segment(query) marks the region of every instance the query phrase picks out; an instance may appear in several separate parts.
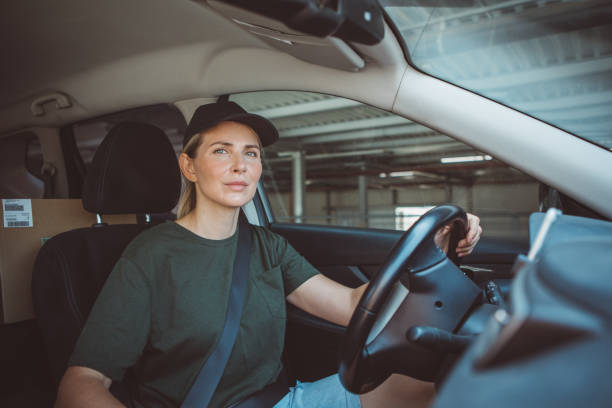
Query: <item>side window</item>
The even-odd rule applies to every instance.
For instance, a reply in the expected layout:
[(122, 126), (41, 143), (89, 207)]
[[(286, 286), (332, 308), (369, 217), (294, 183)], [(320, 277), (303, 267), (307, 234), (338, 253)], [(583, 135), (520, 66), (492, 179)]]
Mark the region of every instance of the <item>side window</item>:
[(45, 185), (43, 181), (42, 172), (43, 160), (41, 146), (38, 137), (34, 134), (29, 132), (25, 132), (5, 137), (0, 139), (0, 197), (5, 198), (43, 198)]
[(528, 215), (538, 210), (539, 182), (488, 155), (438, 132), (388, 112), (338, 97), (304, 92), (284, 92), (272, 91), (238, 94), (230, 97), (248, 111), (269, 118), (280, 131), (280, 141), (265, 150), (263, 186), (276, 221), (405, 230), (423, 213), (433, 206), (445, 203), (454, 203), (479, 216), (488, 236), (523, 238), (528, 237)]
[(133, 122), (148, 123), (156, 126), (163, 130), (173, 145), (178, 155), (181, 147), (183, 134), (186, 124), (184, 118), (177, 108), (171, 105), (155, 105), (121, 112), (78, 123), (73, 126), (73, 133), (77, 148), (84, 163), (87, 168), (91, 162), (97, 148), (108, 133), (116, 124), (123, 122)]

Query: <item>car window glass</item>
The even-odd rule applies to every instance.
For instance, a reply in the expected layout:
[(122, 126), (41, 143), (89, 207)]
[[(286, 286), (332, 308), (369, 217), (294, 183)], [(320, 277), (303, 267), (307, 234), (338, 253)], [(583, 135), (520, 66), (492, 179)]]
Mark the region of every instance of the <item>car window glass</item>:
[(86, 167), (90, 164), (97, 148), (107, 134), (116, 124), (124, 122), (133, 122), (148, 123), (156, 126), (163, 130), (175, 148), (177, 155), (180, 150), (184, 131), (186, 124), (184, 118), (177, 108), (171, 105), (156, 105), (120, 112), (75, 124), (73, 127), (74, 136), (78, 150)]
[(479, 216), (488, 236), (524, 238), (528, 236), (528, 215), (538, 209), (539, 182), (492, 157), (445, 135), (399, 116), (354, 101), (327, 95), (293, 91), (289, 92), (272, 91), (232, 95), (230, 99), (240, 103), (246, 110), (269, 118), (279, 128), (280, 140), (264, 151), (263, 186), (276, 221), (405, 230), (420, 215), (433, 206), (444, 203), (454, 203)]
[(381, 0), (384, 9), (404, 43), (411, 62), (422, 71), (493, 99), (568, 131), (607, 149), (612, 149), (612, 12), (612, 2), (597, 0), (565, 1), (551, 0), (521, 0), (409, 1)]
[(42, 151), (38, 137), (34, 134), (29, 132), (26, 132), (6, 137), (0, 139), (0, 198), (42, 198), (44, 194), (44, 184), (41, 171), (43, 162)]

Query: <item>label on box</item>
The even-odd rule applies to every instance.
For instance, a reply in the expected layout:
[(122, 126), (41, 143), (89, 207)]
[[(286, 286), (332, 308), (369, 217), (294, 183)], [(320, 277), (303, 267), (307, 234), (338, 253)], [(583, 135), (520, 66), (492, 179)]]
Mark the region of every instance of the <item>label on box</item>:
[(33, 220), (31, 200), (29, 199), (2, 199), (3, 216), (5, 229), (6, 228), (33, 227)]

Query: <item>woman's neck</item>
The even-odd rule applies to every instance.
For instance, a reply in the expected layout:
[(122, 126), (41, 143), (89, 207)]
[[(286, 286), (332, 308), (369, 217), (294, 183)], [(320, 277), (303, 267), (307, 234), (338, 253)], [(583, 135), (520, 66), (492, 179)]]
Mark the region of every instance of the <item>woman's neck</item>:
[(236, 229), (239, 212), (240, 208), (208, 208), (206, 209), (197, 207), (189, 213), (175, 222), (194, 233), (202, 237), (209, 239), (218, 240), (227, 238), (233, 235)]

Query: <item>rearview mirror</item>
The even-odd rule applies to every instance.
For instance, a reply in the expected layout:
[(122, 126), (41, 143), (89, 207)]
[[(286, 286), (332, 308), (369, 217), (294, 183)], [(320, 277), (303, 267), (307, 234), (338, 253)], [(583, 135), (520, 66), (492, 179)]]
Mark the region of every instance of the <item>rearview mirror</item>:
[(334, 36), (346, 41), (370, 45), (376, 44), (384, 38), (384, 23), (382, 11), (376, 0), (262, 0), (258, 1), (246, 0), (221, 0), (225, 3), (251, 11), (282, 22), (292, 29), (319, 37)]

